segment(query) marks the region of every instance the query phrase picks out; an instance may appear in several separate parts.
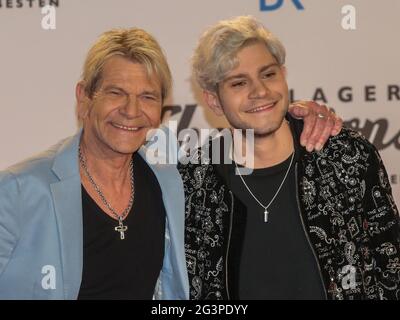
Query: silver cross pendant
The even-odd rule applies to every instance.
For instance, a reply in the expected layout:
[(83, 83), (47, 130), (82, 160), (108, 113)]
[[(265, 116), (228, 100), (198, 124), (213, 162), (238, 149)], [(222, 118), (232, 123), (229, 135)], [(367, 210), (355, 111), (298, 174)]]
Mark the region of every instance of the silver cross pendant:
[(119, 221), (119, 225), (113, 229), (115, 229), (115, 231), (120, 232), (120, 239), (123, 240), (125, 239), (125, 232), (127, 231), (128, 227), (123, 225), (123, 221), (121, 217), (117, 220)]
[(265, 209), (264, 214), (264, 222), (267, 223), (268, 221), (268, 216), (269, 214), (268, 209)]

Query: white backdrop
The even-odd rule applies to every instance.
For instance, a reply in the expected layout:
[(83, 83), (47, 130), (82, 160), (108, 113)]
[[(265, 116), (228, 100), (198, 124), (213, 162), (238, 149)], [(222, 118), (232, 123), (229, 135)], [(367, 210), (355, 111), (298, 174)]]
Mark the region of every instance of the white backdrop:
[[(288, 81), (296, 99), (301, 99), (324, 98), (345, 120), (354, 124), (379, 148), (388, 170), (397, 204), (400, 204), (400, 44), (398, 40), (400, 0), (296, 0), (245, 0), (175, 0), (163, 1), (141, 0), (68, 0), (51, 1), (56, 3), (56, 30), (44, 30), (41, 23), (44, 16), (40, 8), (51, 0), (0, 0), (0, 105), (1, 111), (0, 134), (0, 169), (48, 147), (64, 137), (72, 134), (76, 131), (74, 87), (79, 78), (85, 54), (100, 33), (114, 27), (140, 27), (152, 33), (159, 41), (165, 50), (174, 76), (174, 90), (165, 119), (174, 112), (173, 119), (181, 119), (181, 127), (199, 127), (222, 126), (209, 112), (196, 101), (190, 83), (189, 59), (198, 37), (207, 25), (237, 15), (250, 14), (258, 18), (282, 40), (287, 50)], [(343, 15), (340, 9), (347, 4), (353, 5), (356, 10), (356, 30), (344, 30), (341, 25)], [(260, 2), (270, 6), (282, 4), (277, 10), (260, 11)], [(350, 87), (344, 90), (344, 99), (351, 91), (352, 101), (345, 102), (338, 97), (342, 87)], [(297, 10), (293, 2), (300, 2), (305, 10)]]

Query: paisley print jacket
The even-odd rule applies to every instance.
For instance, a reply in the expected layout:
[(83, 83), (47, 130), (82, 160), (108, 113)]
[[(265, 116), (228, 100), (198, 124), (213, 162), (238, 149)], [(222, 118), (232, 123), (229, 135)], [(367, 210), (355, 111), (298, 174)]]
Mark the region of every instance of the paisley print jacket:
[[(349, 129), (343, 129), (339, 135), (329, 139), (324, 149), (319, 152), (308, 153), (297, 143), (302, 152), (296, 163), (297, 201), (305, 232), (317, 262), (327, 299), (400, 299), (400, 219), (392, 194), (387, 174), (381, 159), (375, 147), (359, 134)], [(184, 182), (186, 205), (186, 242), (185, 246), (190, 285), (190, 299), (237, 299), (238, 269), (243, 228), (238, 212), (247, 210), (228, 188), (224, 174), (226, 166), (207, 163), (192, 164), (178, 165)], [(291, 127), (296, 141), (301, 131), (301, 123), (290, 118)], [(198, 149), (196, 156), (200, 162), (201, 151)]]

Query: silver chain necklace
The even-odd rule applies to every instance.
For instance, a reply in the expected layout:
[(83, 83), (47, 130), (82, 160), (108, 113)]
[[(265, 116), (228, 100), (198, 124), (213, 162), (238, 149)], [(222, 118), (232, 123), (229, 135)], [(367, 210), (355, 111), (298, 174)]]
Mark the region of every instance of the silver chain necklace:
[(241, 174), (236, 162), (234, 162), (237, 169), (237, 171), (244, 185), (248, 191), (251, 195), (256, 201), (264, 210), (264, 222), (267, 223), (268, 221), (268, 217), (269, 213), (268, 209), (275, 199), (276, 197), (279, 193), (287, 177), (293, 162), (294, 157), (294, 153), (293, 151), (291, 158), (289, 166), (281, 183), (275, 194), (271, 200), (267, 205), (263, 205), (257, 198), (249, 188)]
[(125, 239), (125, 233), (129, 227), (123, 224), (124, 219), (128, 214), (132, 207), (134, 200), (134, 184), (133, 163), (133, 159), (131, 160), (129, 169), (130, 171), (131, 194), (130, 199), (128, 205), (125, 209), (122, 214), (119, 215), (112, 207), (106, 199), (99, 187), (95, 182), (88, 170), (88, 168), (80, 146), (79, 147), (79, 157), (80, 163), (84, 171), (90, 182), (101, 199), (103, 203), (109, 210), (112, 214), (118, 221), (119, 225), (113, 229), (120, 233), (120, 239), (123, 240)]

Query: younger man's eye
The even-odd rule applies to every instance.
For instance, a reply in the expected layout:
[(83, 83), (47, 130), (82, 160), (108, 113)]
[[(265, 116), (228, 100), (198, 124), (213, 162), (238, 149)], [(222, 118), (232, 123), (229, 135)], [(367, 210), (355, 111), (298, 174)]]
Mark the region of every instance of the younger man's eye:
[(276, 74), (276, 72), (269, 72), (264, 75), (265, 78), (269, 78), (275, 76)]
[(236, 81), (238, 82), (234, 82), (230, 85), (233, 87), (238, 87), (243, 86), (245, 85), (245, 81)]

